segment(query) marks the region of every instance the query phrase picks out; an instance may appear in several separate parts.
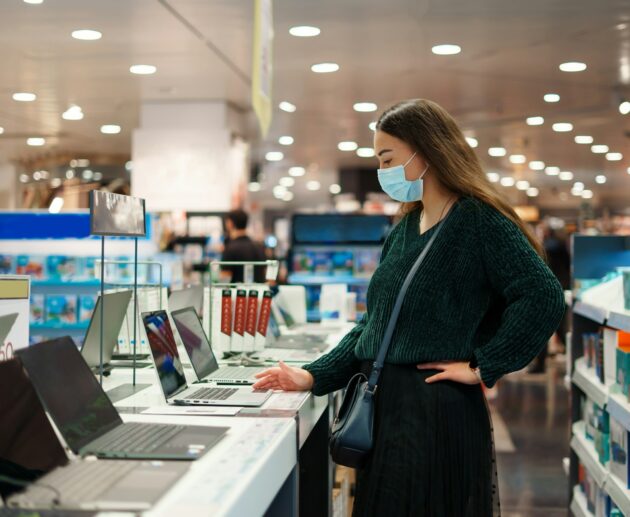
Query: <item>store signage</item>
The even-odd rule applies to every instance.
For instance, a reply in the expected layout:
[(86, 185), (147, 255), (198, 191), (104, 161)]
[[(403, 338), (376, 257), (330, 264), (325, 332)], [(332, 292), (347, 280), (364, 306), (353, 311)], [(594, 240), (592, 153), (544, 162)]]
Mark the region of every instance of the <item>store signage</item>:
[(92, 235), (111, 236), (145, 237), (146, 233), (145, 210), (145, 199), (103, 191), (92, 190), (90, 194), (90, 230)]
[(272, 12), (272, 0), (255, 0), (254, 36), (252, 86), (252, 104), (256, 113), (263, 138), (265, 137), (271, 124), (272, 114), (272, 106), (271, 93), (273, 69), (272, 62), (273, 25)]

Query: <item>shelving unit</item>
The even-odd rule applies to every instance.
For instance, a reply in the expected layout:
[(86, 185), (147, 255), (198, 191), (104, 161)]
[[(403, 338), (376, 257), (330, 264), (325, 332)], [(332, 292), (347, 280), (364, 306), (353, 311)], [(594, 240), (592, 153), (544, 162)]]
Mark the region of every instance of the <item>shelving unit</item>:
[(575, 486), (573, 490), (573, 496), (570, 508), (572, 513), (576, 517), (595, 517), (593, 513), (588, 510), (586, 496), (582, 492), (579, 487), (580, 486)]

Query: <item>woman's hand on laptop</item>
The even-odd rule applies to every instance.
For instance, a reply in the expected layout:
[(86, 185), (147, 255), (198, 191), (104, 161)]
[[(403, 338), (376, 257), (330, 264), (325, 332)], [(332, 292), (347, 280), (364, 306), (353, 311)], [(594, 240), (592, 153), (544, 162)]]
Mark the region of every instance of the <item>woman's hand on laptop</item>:
[(314, 381), (311, 373), (303, 369), (286, 365), (283, 361), (279, 361), (279, 366), (270, 368), (256, 375), (259, 380), (253, 385), (253, 389), (267, 389), (289, 391), (307, 391), (311, 389)]

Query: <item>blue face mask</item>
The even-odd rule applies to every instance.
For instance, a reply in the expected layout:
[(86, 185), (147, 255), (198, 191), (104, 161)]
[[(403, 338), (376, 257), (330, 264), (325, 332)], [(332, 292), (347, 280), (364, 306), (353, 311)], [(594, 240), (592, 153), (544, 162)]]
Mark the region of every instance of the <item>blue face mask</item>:
[(378, 169), (378, 179), (382, 189), (387, 194), (394, 200), (402, 202), (409, 202), (420, 201), (423, 196), (423, 182), (422, 178), (428, 169), (428, 163), (418, 180), (408, 181), (405, 176), (405, 168), (416, 155), (418, 153), (414, 153), (405, 164), (383, 169)]

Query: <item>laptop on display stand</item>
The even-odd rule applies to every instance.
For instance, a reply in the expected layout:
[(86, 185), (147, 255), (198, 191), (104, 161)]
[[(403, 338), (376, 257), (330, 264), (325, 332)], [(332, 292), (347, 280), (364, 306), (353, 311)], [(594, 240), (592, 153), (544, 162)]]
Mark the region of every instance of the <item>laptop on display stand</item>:
[(167, 459), (194, 460), (203, 455), (221, 439), (228, 429), (223, 427), (189, 426), (140, 423), (123, 423), (117, 411), (80, 354), (71, 338), (63, 337), (16, 351), (35, 388), (39, 398), (68, 446), (76, 455), (118, 459)]
[(188, 386), (171, 326), (165, 310), (161, 310), (142, 314), (144, 324), (160, 385), (168, 403), (187, 405), (239, 406), (250, 407), (260, 407), (271, 395), (270, 391), (256, 391), (249, 387), (204, 387)]
[(193, 286), (179, 290), (172, 291), (168, 299), (168, 306), (169, 312), (189, 307), (193, 307), (198, 315), (202, 316), (203, 298), (203, 291), (204, 287), (200, 285), (196, 286)]

